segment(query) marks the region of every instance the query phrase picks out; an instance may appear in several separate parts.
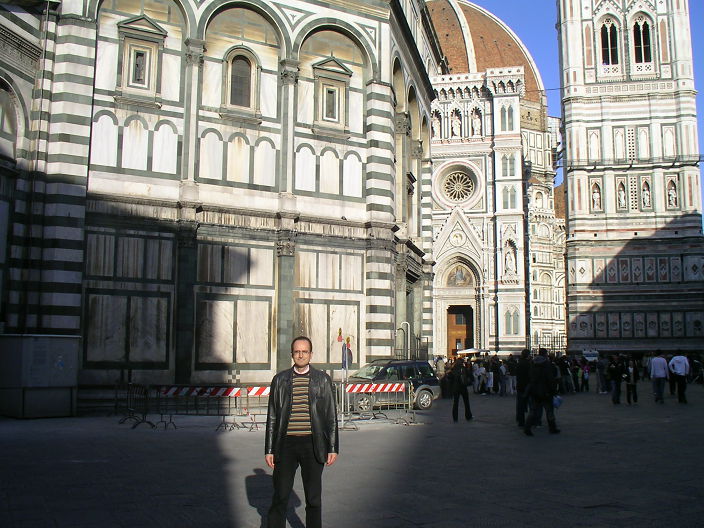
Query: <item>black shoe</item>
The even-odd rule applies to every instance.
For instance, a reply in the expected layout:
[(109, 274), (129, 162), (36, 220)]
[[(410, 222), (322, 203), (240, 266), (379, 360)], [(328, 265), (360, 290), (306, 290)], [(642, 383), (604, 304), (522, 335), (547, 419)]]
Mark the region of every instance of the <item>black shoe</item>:
[(524, 427), (524, 434), (527, 436), (534, 436), (531, 430), (529, 429), (525, 429)]
[(470, 416), (465, 418), (467, 419), (465, 420), (469, 421), (473, 419), (473, 416)]
[(550, 434), (559, 434), (561, 432), (560, 429), (555, 428), (555, 429), (548, 430)]

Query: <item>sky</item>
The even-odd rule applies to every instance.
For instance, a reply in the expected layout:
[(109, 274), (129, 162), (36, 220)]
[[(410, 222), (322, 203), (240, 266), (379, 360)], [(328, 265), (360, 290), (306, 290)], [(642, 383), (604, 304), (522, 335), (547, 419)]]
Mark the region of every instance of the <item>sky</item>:
[[(557, 11), (556, 0), (469, 0), (492, 13), (508, 25), (518, 36), (531, 53), (541, 75), (547, 93), (550, 116), (561, 117), (560, 99), (559, 62), (557, 35), (555, 24), (557, 20)], [(689, 5), (695, 75), (695, 85), (698, 91), (697, 104), (699, 144), (700, 156), (704, 151), (704, 28), (701, 23), (704, 19), (704, 0), (690, 0)], [(696, 20), (700, 24), (693, 24)], [(704, 198), (704, 185), (702, 191)]]

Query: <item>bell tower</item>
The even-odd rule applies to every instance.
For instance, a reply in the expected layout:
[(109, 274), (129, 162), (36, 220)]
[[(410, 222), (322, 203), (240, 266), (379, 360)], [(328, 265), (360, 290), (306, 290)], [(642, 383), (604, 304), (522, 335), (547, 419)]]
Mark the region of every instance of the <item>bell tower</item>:
[(557, 0), (563, 113), (564, 165), (567, 199), (568, 345), (571, 352), (593, 349), (606, 352), (646, 353), (656, 350), (686, 350), (698, 347), (704, 334), (704, 246), (695, 100), (688, 0)]

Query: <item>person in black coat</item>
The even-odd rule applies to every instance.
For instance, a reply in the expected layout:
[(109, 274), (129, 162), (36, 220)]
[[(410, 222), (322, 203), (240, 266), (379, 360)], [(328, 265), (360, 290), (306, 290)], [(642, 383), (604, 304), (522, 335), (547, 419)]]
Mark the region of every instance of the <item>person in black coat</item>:
[(607, 368), (606, 375), (611, 387), (611, 391), (612, 401), (614, 405), (620, 405), (621, 385), (625, 378), (625, 368), (622, 357), (612, 356), (609, 364)]
[(530, 379), (530, 351), (527, 349), (523, 349), (520, 357), (515, 368), (516, 376), (516, 420), (519, 427), (525, 427), (525, 415), (528, 409), (528, 394), (527, 390)]
[(532, 404), (531, 412), (525, 424), (524, 433), (528, 436), (533, 436), (531, 429), (532, 425), (537, 422), (539, 416), (544, 407), (548, 423), (550, 434), (556, 434), (560, 432), (556, 425), (553, 403), (553, 398), (557, 393), (557, 385), (555, 373), (555, 367), (548, 358), (546, 349), (540, 347), (538, 356), (533, 359), (530, 369), (528, 391)]
[(473, 417), (469, 403), (467, 386), (472, 383), (472, 375), (471, 368), (467, 367), (462, 359), (458, 358), (455, 362), (449, 374), (450, 378), (449, 383), (451, 388), (453, 400), (452, 415), (454, 423), (458, 421), (458, 407), (460, 395), (464, 401), (465, 417), (469, 422)]
[(640, 375), (637, 361), (630, 359), (625, 370), (626, 392), (627, 404), (629, 405), (637, 403), (638, 399), (637, 392), (637, 383), (640, 379)]

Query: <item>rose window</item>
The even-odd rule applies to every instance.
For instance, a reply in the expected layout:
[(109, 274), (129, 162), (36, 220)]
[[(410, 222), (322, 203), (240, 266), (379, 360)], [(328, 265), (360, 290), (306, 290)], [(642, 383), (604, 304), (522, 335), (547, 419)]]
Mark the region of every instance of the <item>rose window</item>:
[(459, 172), (451, 172), (445, 179), (443, 185), (444, 192), (449, 199), (456, 202), (460, 202), (469, 198), (472, 194), (474, 190), (474, 182), (466, 173), (457, 171)]

